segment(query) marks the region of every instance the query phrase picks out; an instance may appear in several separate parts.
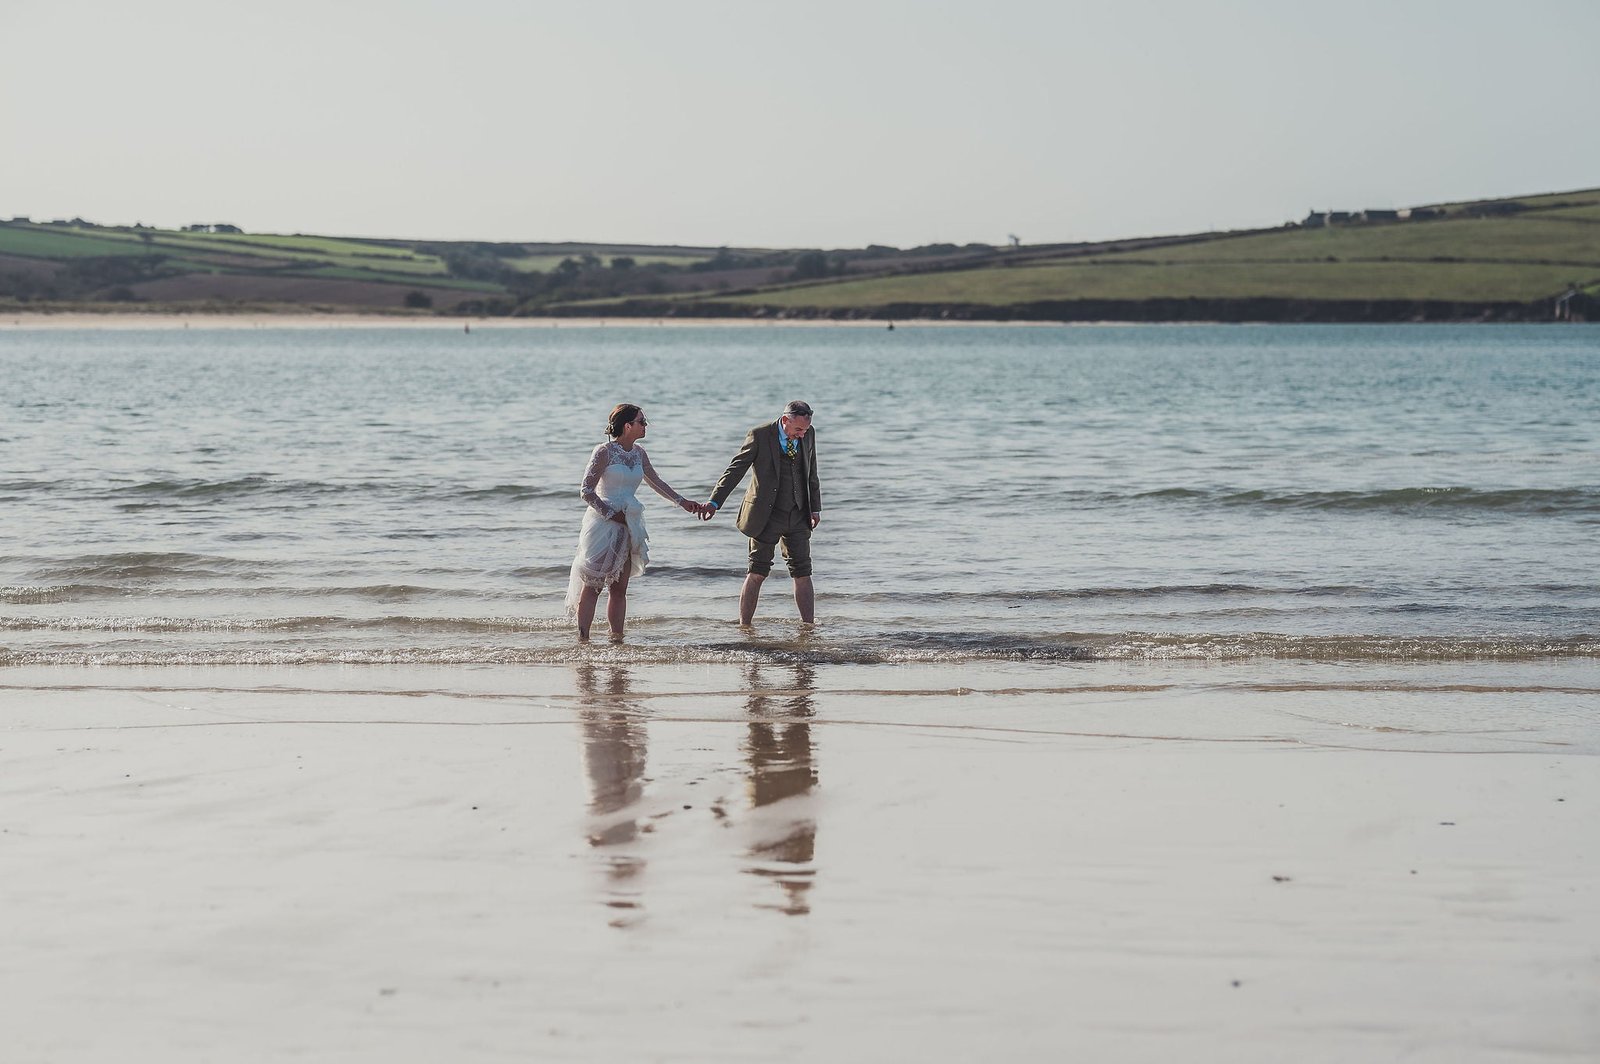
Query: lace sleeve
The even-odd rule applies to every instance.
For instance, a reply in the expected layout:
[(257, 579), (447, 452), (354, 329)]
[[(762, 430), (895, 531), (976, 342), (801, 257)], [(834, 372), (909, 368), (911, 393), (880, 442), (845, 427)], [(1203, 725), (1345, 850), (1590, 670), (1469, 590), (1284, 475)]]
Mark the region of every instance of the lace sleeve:
[(609, 444), (602, 444), (597, 447), (592, 455), (581, 484), (580, 494), (585, 503), (596, 510), (602, 518), (609, 518), (616, 511), (598, 496), (596, 488), (600, 478), (609, 462), (611, 448)]
[(642, 461), (644, 478), (657, 493), (676, 504), (682, 504), (688, 500), (669, 486), (655, 471), (647, 455), (642, 448), (638, 448)]

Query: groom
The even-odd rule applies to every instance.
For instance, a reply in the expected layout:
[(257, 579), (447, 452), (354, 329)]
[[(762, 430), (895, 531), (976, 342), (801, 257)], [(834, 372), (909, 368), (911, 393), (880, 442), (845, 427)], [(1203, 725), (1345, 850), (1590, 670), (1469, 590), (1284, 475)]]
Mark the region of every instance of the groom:
[(795, 599), (802, 622), (814, 622), (814, 599), (810, 537), (820, 521), (821, 504), (815, 456), (815, 436), (811, 433), (812, 409), (806, 402), (792, 401), (776, 421), (750, 429), (741, 448), (719, 480), (701, 518), (712, 519), (748, 470), (754, 470), (735, 523), (749, 539), (748, 572), (740, 594), (740, 624), (752, 624), (762, 585), (772, 567), (775, 549), (780, 545), (793, 582)]

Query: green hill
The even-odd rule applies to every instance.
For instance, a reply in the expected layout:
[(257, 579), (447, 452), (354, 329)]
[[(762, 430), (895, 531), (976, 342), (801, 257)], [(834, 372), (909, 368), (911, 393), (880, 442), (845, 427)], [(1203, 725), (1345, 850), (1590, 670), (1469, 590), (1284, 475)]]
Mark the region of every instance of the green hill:
[[(1600, 291), (1600, 189), (1572, 193), (1446, 205), (1333, 219), (1313, 219), (1269, 230), (1160, 238), (1130, 244), (999, 249), (983, 262), (949, 267), (894, 270), (727, 294), (714, 300), (684, 296), (654, 304), (613, 305), (613, 312), (824, 317), (1116, 320), (1392, 320), (1412, 318), (1550, 318), (1557, 299), (1575, 289), (1580, 295), (1568, 305), (1593, 318)], [(573, 311), (600, 313), (604, 304), (590, 304)]]
[(1557, 315), (1600, 318), (1600, 189), (1379, 212), (1326, 213), (1271, 229), (1046, 246), (933, 245), (907, 250), (878, 246), (851, 250), (746, 249), (608, 244), (426, 241), (248, 234), (226, 224), (173, 230), (20, 219), (0, 223), (0, 306), (9, 309), (347, 309), (412, 313), (1073, 320), (1310, 320), (1541, 319)]

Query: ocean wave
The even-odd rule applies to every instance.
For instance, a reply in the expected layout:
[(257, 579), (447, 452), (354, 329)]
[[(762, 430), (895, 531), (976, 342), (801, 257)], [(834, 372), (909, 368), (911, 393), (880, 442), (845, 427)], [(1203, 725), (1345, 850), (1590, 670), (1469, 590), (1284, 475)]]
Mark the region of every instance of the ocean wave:
[[(506, 571), (507, 575), (522, 578), (556, 577), (561, 579), (564, 590), (566, 580), (570, 574), (570, 563), (563, 565), (531, 566), (520, 566)], [(653, 574), (659, 571), (660, 567), (652, 566), (650, 572)]]
[(1258, 507), (1323, 511), (1370, 511), (1415, 512), (1438, 510), (1526, 515), (1600, 514), (1600, 487), (1487, 489), (1458, 486), (1419, 486), (1370, 490), (1306, 491), (1252, 489), (1248, 490), (1167, 488), (1128, 495), (1098, 495), (1102, 502), (1170, 501), (1227, 507)]
[(43, 479), (35, 480), (13, 479), (2, 479), (0, 483), (0, 491), (7, 492), (20, 492), (50, 490), (57, 490), (61, 484), (60, 479)]
[(33, 574), (35, 579), (73, 584), (84, 578), (138, 579), (246, 576), (257, 577), (270, 569), (269, 565), (256, 561), (184, 552), (125, 552), (121, 553), (84, 555), (56, 561), (40, 568)]
[[(1372, 593), (1372, 589), (1342, 584), (1277, 587), (1257, 584), (1220, 582), (1196, 584), (1171, 584), (1140, 586), (1095, 586), (1087, 587), (926, 593), (928, 597), (944, 600), (966, 598), (977, 600), (1012, 601), (1021, 602), (1090, 599), (1130, 599), (1177, 596), (1216, 597), (1245, 596), (1358, 596)], [(918, 597), (916, 592), (886, 592), (864, 597), (893, 601)]]
[(409, 486), (376, 481), (334, 482), (276, 477), (262, 473), (221, 479), (191, 478), (157, 479), (102, 489), (98, 493), (102, 498), (132, 500), (131, 505), (159, 505), (169, 501), (183, 503), (269, 496), (285, 496), (311, 499), (340, 494), (380, 494), (409, 491)]
[[(318, 636), (301, 645), (173, 646), (16, 646), (0, 650), (0, 665), (405, 665), (537, 664), (592, 660), (599, 654), (615, 661), (648, 664), (789, 663), (823, 665), (894, 665), (1020, 662), (1067, 665), (1096, 662), (1224, 664), (1266, 659), (1326, 663), (1373, 664), (1524, 661), (1600, 658), (1600, 635), (1549, 638), (1518, 636), (1470, 638), (1418, 636), (1299, 636), (1267, 633), (1178, 635), (1137, 632), (1063, 635), (1040, 637), (947, 633), (875, 638), (832, 639), (814, 635), (775, 639), (755, 638), (701, 642), (648, 638), (620, 644), (578, 645), (570, 639), (565, 619), (513, 618), (396, 618), (348, 623), (340, 619), (291, 618), (258, 622), (216, 622), (212, 630), (196, 622), (180, 622), (183, 631), (263, 629), (282, 635)], [(475, 641), (423, 646), (403, 640), (404, 635), (479, 636), (530, 632), (532, 639), (514, 644)], [(161, 619), (147, 618), (131, 630), (162, 634)], [(340, 644), (340, 630), (363, 632), (362, 642)], [(393, 637), (376, 644), (365, 635), (385, 631)]]
[(0, 480), (0, 491), (28, 492), (48, 491), (121, 502), (121, 508), (145, 508), (251, 498), (278, 497), (312, 500), (334, 496), (395, 497), (417, 502), (486, 501), (523, 502), (539, 499), (578, 497), (573, 485), (543, 485), (508, 483), (483, 486), (446, 485), (419, 485), (414, 481), (361, 480), (340, 482), (251, 474), (217, 479), (199, 478), (158, 478), (135, 483), (75, 482), (56, 480)]
[(1306, 636), (1270, 633), (1175, 635), (1129, 634), (1092, 637), (1084, 642), (1095, 660), (1157, 660), (1238, 661), (1263, 658), (1287, 660), (1360, 663), (1423, 661), (1516, 661), (1549, 658), (1600, 658), (1600, 634), (1557, 637), (1511, 635), (1472, 637), (1419, 635), (1386, 635)]
[(676, 579), (695, 579), (706, 578), (715, 580), (742, 579), (744, 570), (742, 557), (738, 565), (707, 566), (652, 564), (649, 569), (650, 578), (666, 577)]
[(70, 584), (66, 585), (18, 585), (0, 586), (0, 603), (11, 605), (42, 605), (123, 595), (123, 589), (107, 585)]
[[(565, 593), (565, 583), (544, 593), (515, 586), (497, 590), (471, 587), (446, 587), (406, 584), (331, 585), (306, 586), (264, 586), (258, 579), (245, 583), (210, 586), (139, 586), (93, 583), (0, 586), (0, 605), (41, 605), (108, 600), (168, 600), (261, 598), (265, 596), (298, 599), (351, 599), (374, 602), (417, 602), (458, 600), (523, 602), (533, 599), (553, 597)], [(182, 574), (186, 576), (217, 576), (201, 572)]]
[(183, 499), (202, 498), (214, 498), (288, 491), (303, 492), (307, 486), (304, 482), (294, 484), (263, 476), (246, 476), (222, 480), (191, 479), (169, 480), (153, 480), (114, 489), (107, 493), (110, 497), (141, 496), (169, 497)]
[(568, 484), (557, 487), (546, 485), (500, 484), (486, 487), (464, 487), (418, 496), (425, 499), (433, 498), (463, 500), (501, 500), (511, 502), (519, 502), (550, 498), (578, 498), (578, 491)]
[(424, 632), (465, 636), (485, 632), (532, 632), (571, 629), (571, 621), (564, 617), (439, 617), (392, 615), (375, 617), (306, 616), (254, 618), (196, 618), (157, 616), (0, 617), (0, 631), (39, 632), (122, 632), (162, 634), (220, 632), (330, 633), (360, 631)]

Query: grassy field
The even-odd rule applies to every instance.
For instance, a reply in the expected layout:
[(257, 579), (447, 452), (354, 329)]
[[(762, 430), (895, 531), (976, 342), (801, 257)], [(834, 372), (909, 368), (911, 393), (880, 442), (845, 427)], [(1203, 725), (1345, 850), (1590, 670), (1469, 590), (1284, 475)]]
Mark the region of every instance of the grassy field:
[(64, 259), (87, 257), (148, 254), (147, 249), (136, 239), (132, 242), (108, 237), (82, 235), (76, 231), (42, 227), (0, 226), (0, 253), (12, 254), (35, 258)]
[(1168, 263), (1223, 262), (1306, 262), (1315, 261), (1366, 262), (1390, 259), (1415, 261), (1568, 262), (1600, 269), (1600, 227), (1553, 216), (1531, 215), (1522, 217), (1462, 219), (1286, 231), (1264, 235), (1210, 241), (1148, 251), (1095, 257), (1096, 262), (1153, 261)]
[(1584, 206), (1558, 209), (1543, 213), (1541, 217), (1579, 221), (1600, 222), (1600, 204), (1592, 204)]
[(1396, 299), (1469, 301), (1530, 300), (1562, 290), (1573, 273), (1569, 268), (1552, 266), (1497, 267), (1483, 264), (1369, 263), (1193, 263), (1163, 264), (1086, 262), (1082, 263), (962, 271), (861, 280), (762, 292), (718, 301), (762, 306), (834, 309), (881, 306), (894, 303), (1004, 305), (1061, 300), (1143, 300), (1161, 298), (1272, 298), (1358, 300)]
[[(476, 242), (438, 242), (378, 241), (310, 235), (250, 234), (0, 222), (0, 253), (39, 263), (104, 258), (161, 257), (154, 268), (158, 274), (238, 275), (259, 277), (262, 298), (279, 298), (284, 290), (281, 282), (296, 278), (330, 283), (328, 300), (337, 296), (373, 298), (374, 289), (348, 284), (354, 282), (427, 288), (438, 304), (440, 291), (496, 298), (503, 307), (515, 304), (504, 278), (486, 280), (481, 272), (455, 277), (445, 257), (453, 249), (479, 270), (495, 260), (512, 271), (549, 273), (567, 259), (598, 259), (604, 271), (616, 257), (630, 257), (639, 268), (662, 264), (681, 270), (714, 257), (719, 249), (589, 244), (497, 245), (493, 252)], [(208, 291), (249, 292), (248, 282), (232, 282), (223, 289), (208, 281), (198, 287)], [(524, 255), (500, 255), (501, 250), (524, 250)], [(166, 283), (163, 287), (187, 291), (184, 285)]]
[(426, 276), (389, 271), (388, 266), (367, 268), (329, 265), (298, 272), (299, 275), (350, 280), (362, 280), (403, 285), (424, 285), (480, 292), (499, 292), (503, 290), (500, 286), (490, 282), (459, 279), (441, 275)]
[(147, 250), (225, 261), (231, 265), (241, 265), (243, 260), (255, 260), (254, 265), (270, 268), (299, 263), (319, 265), (358, 267), (366, 266), (387, 271), (425, 275), (445, 275), (448, 269), (440, 257), (401, 249), (337, 238), (262, 236), (243, 234), (219, 234), (145, 230), (152, 238), (148, 243), (134, 230), (96, 230), (97, 239), (121, 242), (134, 250), (126, 253), (143, 253)]
[(176, 234), (179, 238), (205, 246), (283, 251), (304, 255), (331, 256), (355, 256), (391, 259), (416, 259), (416, 253), (408, 249), (347, 239), (312, 236), (289, 236), (271, 235), (181, 232)]
[[(403, 297), (406, 289), (425, 286), (437, 301), (455, 291), (461, 296), (504, 295), (504, 287), (492, 282), (452, 277), (443, 258), (407, 248), (340, 238), (213, 233), (104, 227), (84, 228), (11, 223), (0, 225), (0, 254), (20, 256), (31, 261), (66, 263), (96, 258), (125, 259), (159, 256), (158, 273), (168, 278), (153, 290), (184, 289), (171, 275), (192, 276), (201, 288), (241, 293), (241, 298), (276, 297), (286, 281), (300, 281), (288, 291), (315, 299), (318, 284), (326, 285), (326, 302), (356, 296), (369, 305), (386, 305)], [(225, 275), (239, 278), (220, 289), (209, 279)], [(370, 285), (403, 286), (398, 295)], [(136, 294), (152, 289), (151, 282), (142, 282), (133, 289)], [(368, 282), (367, 286), (346, 284), (351, 281)]]
[[(631, 254), (604, 254), (599, 256), (607, 266), (614, 258), (623, 257), (632, 258), (638, 267), (660, 264), (679, 266), (687, 266), (706, 260), (711, 256)], [(576, 256), (550, 254), (546, 255), (535, 255), (504, 259), (506, 265), (524, 272), (536, 271), (547, 272), (556, 268), (563, 260)]]
[(1065, 251), (1058, 257), (1002, 259), (982, 267), (850, 279), (773, 288), (717, 301), (753, 306), (831, 311), (902, 303), (996, 306), (1067, 300), (1250, 299), (1524, 302), (1551, 297), (1574, 285), (1595, 293), (1600, 286), (1600, 190), (1526, 198), (1518, 202), (1543, 208), (1490, 217), (1469, 214), (1470, 204), (1457, 206), (1444, 218), (1422, 221), (1358, 223), (1321, 228), (1288, 227), (1239, 236), (1220, 234), (1183, 243), (1119, 253), (1082, 254)]

